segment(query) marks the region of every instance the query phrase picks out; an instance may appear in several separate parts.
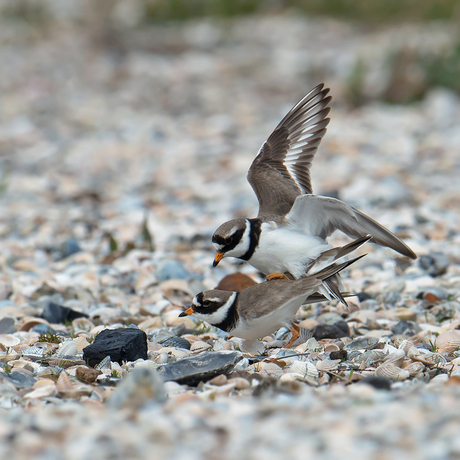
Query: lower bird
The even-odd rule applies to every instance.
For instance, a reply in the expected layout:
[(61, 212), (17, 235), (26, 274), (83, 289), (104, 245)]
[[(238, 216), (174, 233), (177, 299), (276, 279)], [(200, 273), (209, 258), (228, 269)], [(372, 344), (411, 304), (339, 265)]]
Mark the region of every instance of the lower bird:
[(315, 274), (292, 280), (286, 278), (276, 278), (266, 282), (251, 286), (239, 292), (226, 291), (214, 289), (202, 292), (195, 296), (190, 307), (178, 316), (192, 315), (235, 336), (245, 339), (252, 340), (258, 339), (274, 332), (283, 326), (288, 328), (292, 333), (292, 337), (285, 347), (291, 347), (299, 336), (299, 328), (294, 322), (295, 315), (300, 306), (305, 303), (305, 297), (316, 296), (320, 288), (324, 286), (324, 281), (336, 275), (342, 270), (361, 258), (363, 255), (343, 263), (330, 265)]

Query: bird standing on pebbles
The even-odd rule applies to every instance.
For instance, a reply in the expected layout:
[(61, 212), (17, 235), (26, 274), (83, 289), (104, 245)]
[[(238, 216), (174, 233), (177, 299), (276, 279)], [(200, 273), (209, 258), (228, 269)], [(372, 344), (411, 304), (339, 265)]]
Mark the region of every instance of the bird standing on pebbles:
[(416, 255), (409, 247), (383, 226), (353, 207), (337, 199), (314, 195), (310, 177), (310, 166), (329, 122), (329, 89), (320, 83), (289, 111), (260, 149), (249, 170), (247, 178), (259, 201), (258, 217), (233, 219), (221, 225), (213, 235), (212, 240), (216, 253), (213, 266), (217, 265), (224, 257), (235, 257), (246, 261), (266, 275), (276, 272), (287, 274), (295, 279), (311, 273), (315, 265), (317, 270), (331, 262), (330, 253), (331, 247), (325, 239), (338, 229), (354, 239), (370, 234), (374, 243), (391, 248), (409, 258), (416, 259)]
[(330, 265), (314, 275), (302, 277), (296, 280), (290, 280), (286, 277), (272, 280), (251, 286), (239, 292), (226, 291), (215, 289), (202, 292), (195, 296), (190, 307), (178, 316), (192, 315), (235, 336), (250, 340), (258, 339), (270, 334), (283, 326), (288, 328), (292, 333), (292, 337), (286, 347), (290, 347), (299, 336), (299, 327), (293, 322), (296, 312), (305, 301), (306, 296), (315, 295), (329, 277), (333, 276), (364, 256), (360, 256), (344, 263)]

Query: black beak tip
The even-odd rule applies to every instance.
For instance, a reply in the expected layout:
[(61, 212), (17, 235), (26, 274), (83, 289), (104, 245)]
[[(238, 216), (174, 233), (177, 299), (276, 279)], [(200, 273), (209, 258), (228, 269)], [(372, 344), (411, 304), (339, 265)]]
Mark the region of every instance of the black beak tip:
[(179, 317), (184, 317), (189, 316), (184, 312), (186, 311), (182, 312), (179, 314)]
[(212, 264), (212, 267), (214, 268), (220, 263), (218, 261), (214, 260)]

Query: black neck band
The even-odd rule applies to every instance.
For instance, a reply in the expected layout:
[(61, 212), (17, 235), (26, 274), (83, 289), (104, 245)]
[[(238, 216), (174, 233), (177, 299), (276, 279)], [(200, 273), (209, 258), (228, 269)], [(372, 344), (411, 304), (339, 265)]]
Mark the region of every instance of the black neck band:
[(249, 234), (250, 241), (250, 245), (248, 251), (244, 255), (239, 258), (246, 261), (247, 261), (251, 258), (255, 251), (258, 245), (261, 231), (261, 225), (262, 223), (260, 219), (254, 218), (256, 219), (248, 219), (250, 227), (250, 236)]
[(218, 324), (214, 324), (214, 326), (218, 328), (227, 332), (229, 332), (236, 327), (236, 324), (238, 320), (239, 316), (236, 307), (239, 293), (236, 293), (236, 296), (232, 304), (228, 310), (227, 313), (225, 320)]

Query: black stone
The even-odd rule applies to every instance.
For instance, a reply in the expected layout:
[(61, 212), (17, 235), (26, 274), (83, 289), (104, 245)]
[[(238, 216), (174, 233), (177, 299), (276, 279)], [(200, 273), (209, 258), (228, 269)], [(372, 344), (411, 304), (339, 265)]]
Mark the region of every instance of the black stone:
[(166, 347), (173, 347), (187, 349), (189, 350), (191, 346), (190, 342), (185, 339), (181, 337), (172, 337), (167, 339), (163, 342), (160, 344)]
[(348, 356), (348, 352), (347, 351), (342, 349), (343, 350), (334, 351), (330, 353), (330, 359), (333, 360), (337, 359), (346, 360)]
[(366, 300), (372, 299), (372, 296), (365, 292), (361, 292), (356, 294), (360, 302), (362, 302)]
[(230, 373), (238, 362), (242, 359), (242, 355), (236, 352), (225, 351), (219, 352), (211, 352), (207, 351), (196, 355), (187, 357), (180, 360), (163, 365), (158, 367), (157, 372), (162, 376), (165, 381), (174, 381), (181, 384), (195, 385), (201, 382), (207, 381), (218, 375)]
[(63, 324), (67, 321), (72, 321), (75, 319), (83, 317), (89, 317), (85, 314), (71, 309), (70, 308), (61, 306), (52, 302), (47, 302), (47, 303), (41, 315), (42, 318), (53, 324)]
[(37, 380), (34, 378), (25, 374), (13, 370), (11, 373), (2, 373), (1, 375), (3, 379), (12, 384), (17, 388), (22, 389), (26, 388), (30, 388), (34, 385)]
[(311, 329), (311, 335), (318, 340), (329, 338), (334, 339), (350, 336), (350, 331), (348, 325), (345, 321), (341, 320), (331, 325), (324, 324), (320, 324)]
[(93, 367), (101, 362), (106, 356), (110, 356), (111, 361), (117, 362), (121, 364), (125, 361), (134, 361), (140, 358), (146, 360), (148, 347), (147, 344), (147, 335), (141, 329), (128, 327), (129, 328), (112, 330), (106, 329), (101, 331), (96, 337), (92, 344), (83, 349), (83, 359), (87, 362), (90, 367)]
[(403, 335), (412, 336), (417, 333), (421, 331), (421, 328), (415, 323), (411, 321), (400, 321), (390, 330), (396, 335)]
[(372, 386), (377, 389), (388, 390), (390, 390), (392, 382), (389, 378), (376, 376), (368, 376), (360, 381), (360, 383), (364, 383)]

